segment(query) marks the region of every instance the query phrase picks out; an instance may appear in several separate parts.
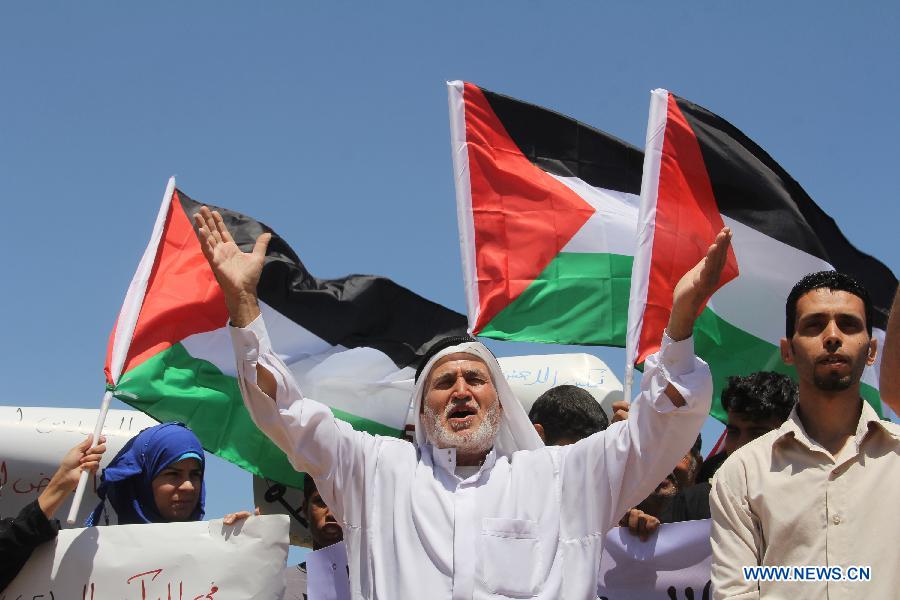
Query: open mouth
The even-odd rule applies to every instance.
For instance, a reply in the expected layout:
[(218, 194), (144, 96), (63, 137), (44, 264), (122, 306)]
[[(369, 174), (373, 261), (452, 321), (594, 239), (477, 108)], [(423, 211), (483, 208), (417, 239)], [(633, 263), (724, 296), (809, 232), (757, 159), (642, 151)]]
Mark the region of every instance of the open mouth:
[(838, 355), (829, 355), (819, 359), (817, 363), (828, 366), (835, 365), (844, 365), (848, 363), (848, 361), (845, 357)]
[(457, 406), (448, 412), (447, 419), (450, 424), (454, 426), (462, 426), (467, 424), (474, 418), (478, 410), (470, 406)]

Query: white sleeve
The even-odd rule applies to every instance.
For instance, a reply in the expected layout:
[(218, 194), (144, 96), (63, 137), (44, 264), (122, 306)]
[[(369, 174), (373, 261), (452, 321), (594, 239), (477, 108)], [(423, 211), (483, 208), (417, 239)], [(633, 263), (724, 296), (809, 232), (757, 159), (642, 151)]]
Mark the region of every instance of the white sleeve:
[[(360, 493), (364, 481), (365, 455), (374, 452), (378, 439), (363, 432), (356, 432), (348, 423), (336, 419), (328, 407), (320, 403), (304, 397), (288, 367), (273, 350), (261, 315), (244, 328), (229, 327), (235, 353), (240, 390), (246, 407), (254, 422), (287, 456), (292, 466), (298, 471), (312, 475), (323, 498), (340, 520), (354, 520), (350, 514), (344, 515), (344, 505), (358, 505), (346, 496)], [(277, 383), (276, 398), (272, 399), (257, 386), (257, 363), (271, 373)]]
[[(579, 537), (603, 533), (618, 522), (625, 512), (649, 495), (691, 448), (709, 412), (713, 385), (708, 365), (694, 355), (693, 338), (675, 342), (664, 334), (660, 351), (646, 359), (640, 393), (632, 404), (628, 418), (561, 450), (561, 478), (562, 526), (565, 537)], [(665, 390), (670, 382), (685, 399), (685, 406), (676, 407), (666, 395)]]

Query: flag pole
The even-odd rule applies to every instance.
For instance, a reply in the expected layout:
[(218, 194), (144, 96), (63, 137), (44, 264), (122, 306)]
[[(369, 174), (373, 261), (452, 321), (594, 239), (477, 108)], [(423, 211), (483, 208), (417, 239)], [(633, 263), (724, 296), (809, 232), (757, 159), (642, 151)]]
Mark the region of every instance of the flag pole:
[[(87, 484), (89, 473), (87, 470), (82, 470), (75, 492), (72, 503), (66, 522), (70, 526), (75, 524), (82, 500)], [(92, 434), (91, 443), (91, 447), (96, 446), (100, 437), (106, 418), (113, 395), (111, 390), (107, 390), (104, 395), (102, 400), (99, 414)]]
[(625, 401), (631, 402), (633, 382), (634, 370), (633, 362), (628, 361), (626, 365), (624, 380), (623, 393)]
[[(157, 253), (159, 244), (175, 188), (175, 176), (169, 178), (151, 235), (151, 239), (144, 253), (127, 291), (116, 325), (107, 359), (107, 378), (108, 388), (102, 399), (100, 410), (92, 438), (92, 446), (96, 444), (100, 437), (111, 401), (114, 396), (114, 387), (119, 381), (138, 318)], [(74, 525), (86, 487), (88, 472), (82, 471), (70, 511), (66, 521), (69, 526)]]

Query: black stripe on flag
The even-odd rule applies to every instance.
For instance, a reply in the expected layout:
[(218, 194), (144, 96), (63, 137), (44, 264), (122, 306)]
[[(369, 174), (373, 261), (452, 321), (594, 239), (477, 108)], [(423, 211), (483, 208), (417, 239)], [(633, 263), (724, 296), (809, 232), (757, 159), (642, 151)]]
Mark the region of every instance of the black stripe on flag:
[(763, 149), (730, 123), (700, 106), (676, 96), (676, 102), (698, 141), (717, 204), (721, 213), (768, 236), (825, 261), (837, 270), (853, 276), (866, 288), (871, 296), (875, 310), (873, 326), (886, 329), (887, 318), (897, 285), (897, 279), (887, 266), (853, 246), (842, 233), (833, 219), (822, 210), (793, 178)]
[(595, 187), (640, 195), (643, 160), (643, 151), (613, 136), (556, 112), (500, 94), (479, 88), (511, 138), (525, 156), (534, 164), (546, 172), (563, 177), (576, 177)]
[[(319, 279), (312, 276), (289, 245), (268, 226), (240, 213), (207, 204), (213, 210), (219, 211), (239, 247), (246, 252), (251, 250), (258, 236), (265, 232), (273, 233), (258, 289), (260, 300), (328, 343), (349, 348), (372, 347), (386, 354), (398, 367), (415, 366), (437, 339), (449, 335), (465, 334), (467, 321), (465, 316), (424, 298), (386, 278), (372, 275), (354, 275), (332, 280)], [(178, 190), (181, 205), (193, 225), (193, 216), (202, 205)]]

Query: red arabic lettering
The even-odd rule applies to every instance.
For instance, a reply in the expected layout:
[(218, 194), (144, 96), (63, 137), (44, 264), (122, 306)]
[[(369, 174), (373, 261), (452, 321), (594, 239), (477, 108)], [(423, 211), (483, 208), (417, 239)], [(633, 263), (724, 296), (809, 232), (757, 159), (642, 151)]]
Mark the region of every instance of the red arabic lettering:
[(197, 596), (192, 600), (214, 600), (214, 594), (220, 589), (212, 582), (210, 591), (206, 594)]
[(82, 600), (88, 600), (87, 593), (89, 586), (90, 591), (90, 595), (89, 600), (94, 600), (95, 585), (92, 581), (89, 585), (85, 584), (83, 588)]
[(12, 487), (14, 492), (18, 494), (29, 494), (36, 491), (39, 494), (46, 488), (50, 481), (49, 477), (42, 473), (39, 474), (43, 477), (36, 483), (27, 483), (21, 486), (20, 487), (21, 477), (15, 480)]
[[(153, 581), (159, 576), (163, 570), (162, 568), (136, 574), (126, 580), (129, 585), (135, 579), (142, 578), (146, 575), (153, 573), (155, 575), (149, 580)], [(147, 600), (146, 589), (146, 579), (141, 579), (141, 596), (142, 600)]]

